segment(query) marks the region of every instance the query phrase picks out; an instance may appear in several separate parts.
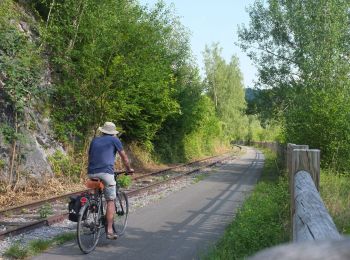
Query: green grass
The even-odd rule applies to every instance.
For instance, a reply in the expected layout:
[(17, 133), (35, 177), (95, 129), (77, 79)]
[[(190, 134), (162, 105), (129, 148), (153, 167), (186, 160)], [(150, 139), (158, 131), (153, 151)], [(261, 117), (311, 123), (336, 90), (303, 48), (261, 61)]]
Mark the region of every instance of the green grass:
[(48, 249), (52, 244), (53, 243), (49, 240), (44, 240), (40, 239), (38, 240), (34, 240), (29, 242), (29, 252), (32, 254), (30, 255), (35, 255)]
[(51, 204), (47, 202), (48, 203), (46, 203), (42, 206), (39, 208), (39, 214), (40, 218), (47, 218), (48, 216), (53, 214), (53, 209)]
[(250, 197), (246, 200), (233, 221), (226, 230), (224, 235), (214, 248), (202, 259), (243, 259), (265, 248), (270, 247), (288, 241), (289, 237), (289, 204), (288, 185), (287, 178), (282, 176), (278, 171), (276, 160), (276, 156), (268, 150), (264, 150), (265, 158), (265, 164), (261, 178)]
[(127, 188), (132, 184), (132, 180), (130, 176), (122, 175), (120, 177), (119, 175), (117, 180), (119, 187), (123, 188)]
[(36, 255), (44, 251), (53, 246), (60, 245), (68, 241), (72, 240), (76, 237), (76, 233), (64, 233), (60, 235), (59, 235), (52, 239), (46, 240), (39, 239), (30, 241), (26, 246), (21, 245), (18, 243), (15, 244), (10, 247), (5, 251), (4, 256), (14, 259), (23, 259), (32, 256)]
[(13, 245), (5, 251), (4, 256), (16, 259), (22, 259), (28, 256), (29, 256), (29, 254), (28, 249), (23, 247), (17, 243)]
[(326, 206), (336, 225), (339, 232), (349, 235), (350, 233), (350, 178), (350, 174), (342, 174), (336, 173), (330, 170), (321, 170), (320, 185), (320, 194)]
[(200, 175), (196, 175), (193, 179), (193, 183), (197, 183), (202, 180), (208, 176), (208, 174), (198, 174)]

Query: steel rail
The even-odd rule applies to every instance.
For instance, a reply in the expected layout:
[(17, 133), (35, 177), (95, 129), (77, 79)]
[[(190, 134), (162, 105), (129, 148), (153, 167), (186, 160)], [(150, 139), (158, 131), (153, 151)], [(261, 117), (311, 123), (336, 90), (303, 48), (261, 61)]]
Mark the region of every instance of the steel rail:
[[(32, 209), (42, 205), (48, 202), (52, 202), (67, 198), (71, 196), (80, 194), (89, 191), (89, 189), (83, 189), (83, 190), (67, 193), (62, 195), (56, 196), (49, 198), (19, 205), (17, 206), (10, 207), (5, 209), (0, 209), (0, 216), (5, 215), (7, 211), (8, 212), (15, 213), (20, 212), (23, 208), (28, 209)], [(225, 155), (226, 153), (222, 153), (224, 154), (209, 157), (188, 163), (183, 164), (167, 168), (153, 172), (145, 174), (132, 178), (132, 180), (138, 180), (146, 178), (150, 176), (152, 176), (183, 167), (189, 166), (190, 165), (208, 160)], [(238, 146), (240, 149), (242, 148)]]
[[(68, 218), (68, 213), (64, 213), (45, 218), (41, 220), (35, 221), (18, 226), (16, 228), (10, 229), (0, 233), (0, 241), (9, 236), (13, 236), (41, 227), (45, 226), (49, 226), (56, 223), (61, 222)], [(183, 178), (206, 167), (211, 167), (219, 163), (228, 158), (232, 157), (232, 154), (223, 158), (192, 170), (188, 171), (177, 176), (171, 177), (165, 180), (154, 183), (144, 187), (129, 191), (126, 191), (129, 197), (133, 197), (145, 191), (153, 189), (158, 186), (164, 185), (166, 183)], [(19, 211), (23, 208), (34, 208), (41, 205), (46, 202), (50, 202), (59, 200), (69, 196), (75, 195), (84, 192), (88, 191), (90, 189), (86, 189), (81, 191), (69, 193), (55, 197), (30, 203), (23, 205), (10, 208), (0, 211), (0, 215), (6, 212), (11, 211)], [(144, 177), (161, 173), (177, 168), (183, 167), (199, 162), (223, 156), (224, 155), (220, 155), (203, 159), (186, 164), (180, 165), (152, 173), (145, 176)]]

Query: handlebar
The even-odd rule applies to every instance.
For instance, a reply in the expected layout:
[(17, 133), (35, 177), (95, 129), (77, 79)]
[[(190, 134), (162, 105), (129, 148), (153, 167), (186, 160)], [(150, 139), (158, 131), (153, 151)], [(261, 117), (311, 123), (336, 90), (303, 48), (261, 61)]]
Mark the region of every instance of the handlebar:
[(133, 171), (128, 171), (124, 170), (122, 171), (114, 171), (114, 175), (118, 176), (119, 175), (123, 174), (127, 175), (131, 175), (135, 172)]

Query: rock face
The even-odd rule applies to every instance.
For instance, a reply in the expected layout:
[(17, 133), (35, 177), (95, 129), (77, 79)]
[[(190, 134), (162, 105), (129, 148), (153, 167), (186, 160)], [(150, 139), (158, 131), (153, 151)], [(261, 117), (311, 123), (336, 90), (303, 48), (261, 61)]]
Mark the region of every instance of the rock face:
[[(51, 82), (51, 72), (48, 58), (42, 56), (44, 65), (39, 86), (38, 85), (41, 94), (31, 98), (25, 106), (17, 125), (17, 138), (12, 138), (16, 130), (14, 109), (9, 101), (5, 90), (6, 84), (6, 74), (0, 73), (0, 181), (8, 181), (12, 172), (13, 178), (28, 176), (32, 178), (40, 179), (45, 175), (53, 175), (52, 170), (48, 161), (48, 157), (58, 150), (64, 152), (62, 145), (54, 139), (49, 113), (48, 98), (48, 93), (52, 87)], [(31, 30), (30, 24), (20, 20), (16, 25), (16, 29), (27, 36), (28, 41), (33, 42), (37, 36)], [(0, 59), (2, 49), (0, 45)]]
[[(21, 173), (21, 176), (25, 175), (39, 179), (44, 175), (52, 175), (52, 171), (47, 157), (52, 154), (57, 150), (61, 150), (63, 153), (63, 148), (54, 138), (50, 123), (50, 118), (37, 110), (33, 105), (28, 105), (24, 110), (24, 120), (20, 123), (20, 127), (18, 128), (19, 138), (16, 142), (16, 154), (18, 154), (14, 162), (14, 169), (15, 173)], [(0, 132), (0, 178), (3, 180), (8, 179), (11, 169), (13, 153), (14, 141), (8, 140), (7, 139), (5, 134)], [(0, 120), (2, 129), (6, 128), (6, 127), (14, 129), (15, 128), (14, 124), (13, 111), (10, 106), (6, 106), (5, 103), (0, 101)], [(49, 81), (45, 80), (41, 87), (43, 91), (48, 87), (50, 87)], [(36, 100), (35, 105), (39, 107), (45, 106), (42, 100)], [(0, 100), (4, 101), (4, 91), (0, 88)]]

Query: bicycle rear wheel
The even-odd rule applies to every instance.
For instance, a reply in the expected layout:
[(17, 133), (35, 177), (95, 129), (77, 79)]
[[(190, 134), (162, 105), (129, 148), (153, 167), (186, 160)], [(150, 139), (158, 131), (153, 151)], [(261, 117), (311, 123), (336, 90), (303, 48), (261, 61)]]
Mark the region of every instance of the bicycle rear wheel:
[(77, 227), (77, 238), (79, 247), (83, 253), (87, 254), (94, 250), (98, 242), (100, 236), (102, 223), (101, 224), (100, 210), (97, 203), (90, 203), (88, 202), (80, 209)]
[(115, 201), (116, 209), (116, 213), (114, 219), (113, 228), (115, 233), (120, 236), (124, 234), (126, 228), (129, 209), (128, 199), (127, 195), (123, 192), (117, 191), (117, 196)]

